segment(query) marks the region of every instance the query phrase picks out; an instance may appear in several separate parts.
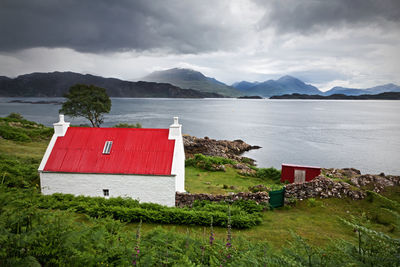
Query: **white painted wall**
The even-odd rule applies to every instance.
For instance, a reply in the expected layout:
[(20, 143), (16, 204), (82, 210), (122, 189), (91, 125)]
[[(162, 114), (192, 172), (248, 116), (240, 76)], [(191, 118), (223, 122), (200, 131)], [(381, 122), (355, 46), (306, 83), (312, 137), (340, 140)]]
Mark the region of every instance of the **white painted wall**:
[(41, 190), (42, 194), (49, 195), (55, 193), (59, 193), (97, 197), (98, 196), (103, 197), (103, 189), (109, 189), (109, 197), (129, 197), (137, 199), (141, 202), (149, 202), (169, 206), (175, 206), (176, 176), (156, 176), (134, 175), (93, 174), (61, 173), (40, 172)]
[(178, 122), (178, 117), (174, 117), (174, 124), (170, 125), (169, 132), (169, 138), (170, 140), (174, 139), (175, 141), (174, 152), (172, 166), (171, 170), (171, 174), (176, 175), (176, 192), (185, 192), (185, 158), (184, 147), (183, 143), (182, 130), (181, 131), (182, 126)]
[(65, 136), (66, 133), (70, 125), (70, 123), (64, 121), (64, 115), (60, 113), (59, 118), (59, 122), (53, 124), (54, 128), (54, 133), (51, 139), (38, 169), (38, 171), (43, 171), (49, 157), (55, 144), (58, 137), (61, 136)]

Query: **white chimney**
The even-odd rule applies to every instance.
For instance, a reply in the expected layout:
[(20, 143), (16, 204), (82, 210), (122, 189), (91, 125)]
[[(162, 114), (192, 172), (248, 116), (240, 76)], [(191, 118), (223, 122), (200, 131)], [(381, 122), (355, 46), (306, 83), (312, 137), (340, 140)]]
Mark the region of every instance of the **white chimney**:
[(59, 116), (59, 122), (53, 124), (54, 126), (54, 131), (56, 136), (64, 136), (70, 124), (69, 122), (65, 122), (64, 120), (64, 116), (65, 115), (61, 114)]
[(178, 122), (178, 117), (174, 117), (174, 122), (171, 126), (170, 124), (169, 132), (169, 136), (168, 139), (175, 139), (182, 138), (182, 131), (181, 133), (182, 124), (181, 126)]

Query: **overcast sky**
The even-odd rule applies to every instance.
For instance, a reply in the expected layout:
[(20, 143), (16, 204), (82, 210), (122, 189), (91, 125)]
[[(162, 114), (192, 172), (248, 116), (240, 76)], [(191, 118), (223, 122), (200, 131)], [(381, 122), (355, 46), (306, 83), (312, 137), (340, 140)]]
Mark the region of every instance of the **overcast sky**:
[(132, 80), (142, 77), (153, 71), (178, 67), (192, 68), (228, 84), (241, 80), (262, 81), (288, 74), (295, 76), (324, 90), (337, 86), (363, 88), (392, 82), (400, 85), (400, 0), (291, 0), (264, 1), (260, 0), (203, 0), (199, 1), (177, 0), (115, 0), (0, 0), (0, 75), (12, 77), (22, 74), (34, 72), (71, 71)]

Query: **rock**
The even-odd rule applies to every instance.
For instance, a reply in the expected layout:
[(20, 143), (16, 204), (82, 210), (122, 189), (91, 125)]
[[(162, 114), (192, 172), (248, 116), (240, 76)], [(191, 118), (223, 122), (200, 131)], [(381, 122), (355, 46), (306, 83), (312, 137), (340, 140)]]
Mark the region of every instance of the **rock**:
[(253, 192), (265, 192), (270, 191), (270, 189), (264, 185), (262, 184), (258, 184), (260, 185), (251, 186), (248, 188), (251, 192), (255, 193)]
[(199, 138), (193, 136), (183, 135), (183, 141), (185, 150), (185, 154), (186, 158), (190, 158), (197, 154), (201, 154), (209, 156), (217, 156), (226, 158), (234, 160), (241, 162), (244, 160), (250, 164), (254, 165), (254, 160), (239, 156), (243, 153), (252, 149), (257, 149), (261, 147), (257, 146), (252, 146), (246, 143), (242, 140), (237, 140), (231, 141), (210, 139), (209, 137)]
[(311, 181), (299, 184), (290, 184), (286, 186), (285, 193), (285, 198), (292, 198), (303, 199), (313, 197), (327, 198), (332, 197), (340, 198), (345, 197), (349, 197), (353, 199), (360, 199), (365, 197), (365, 193), (361, 193), (357, 191), (351, 189), (350, 185), (344, 182), (337, 182), (325, 177), (321, 175)]

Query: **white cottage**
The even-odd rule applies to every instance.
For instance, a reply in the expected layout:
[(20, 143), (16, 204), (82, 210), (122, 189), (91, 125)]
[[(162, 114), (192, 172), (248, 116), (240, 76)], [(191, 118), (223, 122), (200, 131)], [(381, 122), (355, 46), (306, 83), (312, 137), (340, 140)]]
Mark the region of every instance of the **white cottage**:
[(64, 121), (64, 116), (60, 114), (59, 121), (54, 124), (54, 134), (49, 144), (38, 170), (40, 175), (41, 190), (43, 194), (63, 193), (76, 195), (114, 197), (121, 196), (137, 199), (141, 202), (150, 202), (170, 206), (175, 206), (175, 192), (184, 192), (185, 176), (184, 162), (185, 158), (181, 127), (176, 116), (169, 129), (119, 128), (103, 128), (69, 127), (69, 123)]

